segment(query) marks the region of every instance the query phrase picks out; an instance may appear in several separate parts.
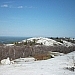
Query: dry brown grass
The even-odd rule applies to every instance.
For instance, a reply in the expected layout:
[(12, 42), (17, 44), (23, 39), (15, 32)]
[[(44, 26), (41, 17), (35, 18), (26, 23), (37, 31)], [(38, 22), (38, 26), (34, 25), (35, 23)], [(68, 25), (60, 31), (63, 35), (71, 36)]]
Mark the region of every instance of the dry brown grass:
[(49, 54), (37, 54), (33, 56), (35, 59), (40, 60), (46, 60), (51, 58), (51, 55)]

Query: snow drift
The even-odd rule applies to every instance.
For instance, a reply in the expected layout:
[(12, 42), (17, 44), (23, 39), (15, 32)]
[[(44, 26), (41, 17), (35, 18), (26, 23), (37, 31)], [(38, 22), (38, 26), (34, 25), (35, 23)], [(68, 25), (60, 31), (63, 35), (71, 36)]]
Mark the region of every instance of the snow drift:
[(6, 59), (1, 60), (1, 64), (5, 65), (9, 65), (11, 63), (9, 57)]

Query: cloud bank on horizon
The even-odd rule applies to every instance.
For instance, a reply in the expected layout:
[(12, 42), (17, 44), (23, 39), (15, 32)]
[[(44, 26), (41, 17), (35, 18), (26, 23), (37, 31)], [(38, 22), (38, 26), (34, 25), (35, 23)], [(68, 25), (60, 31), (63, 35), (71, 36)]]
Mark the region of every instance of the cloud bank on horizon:
[(75, 31), (75, 5), (75, 1), (73, 0), (65, 0), (67, 1), (63, 0), (12, 0), (14, 1), (8, 0), (0, 0), (0, 36), (60, 36), (75, 37), (74, 33)]

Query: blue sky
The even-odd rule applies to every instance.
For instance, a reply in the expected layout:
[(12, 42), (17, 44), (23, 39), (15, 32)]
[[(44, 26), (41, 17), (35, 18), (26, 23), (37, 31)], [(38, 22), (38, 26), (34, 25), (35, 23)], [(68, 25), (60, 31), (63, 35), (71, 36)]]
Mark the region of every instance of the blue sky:
[(0, 0), (0, 36), (20, 36), (31, 37), (36, 36), (53, 37), (75, 37), (75, 0)]

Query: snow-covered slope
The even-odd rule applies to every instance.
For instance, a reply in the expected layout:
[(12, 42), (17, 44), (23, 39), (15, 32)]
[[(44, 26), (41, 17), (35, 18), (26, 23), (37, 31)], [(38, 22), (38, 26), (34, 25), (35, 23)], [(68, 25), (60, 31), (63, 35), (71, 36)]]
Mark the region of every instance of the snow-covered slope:
[(75, 46), (75, 44), (72, 43), (64, 40), (60, 40), (63, 41), (63, 45), (68, 47), (71, 46)]
[(54, 58), (46, 60), (36, 61), (27, 62), (19, 63), (17, 65), (17, 63), (9, 65), (0, 65), (0, 75), (75, 75), (75, 70), (74, 72), (67, 69), (64, 69), (68, 66), (72, 66), (72, 61), (73, 63), (72, 58), (73, 55), (75, 58), (75, 52), (71, 52), (73, 53), (70, 53), (66, 55), (62, 56), (58, 56)]
[(27, 41), (28, 42), (29, 41), (33, 42), (35, 40), (36, 43), (42, 44), (46, 46), (52, 46), (56, 45), (59, 46), (60, 45), (67, 46), (67, 47), (75, 45), (74, 43), (73, 45), (73, 43), (62, 40), (60, 40), (64, 42), (63, 43), (55, 41), (55, 40), (47, 38), (41, 37), (37, 37), (33, 38), (30, 38), (26, 40), (22, 40), (22, 42), (26, 42)]
[[(41, 44), (41, 43), (46, 46), (50, 46), (59, 45), (63, 45), (63, 44), (54, 40), (42, 37), (36, 37), (38, 38), (31, 38), (27, 39), (28, 42), (29, 41), (34, 41), (34, 39), (35, 39), (35, 42)], [(26, 40), (23, 40), (22, 41), (22, 42), (26, 42)]]

